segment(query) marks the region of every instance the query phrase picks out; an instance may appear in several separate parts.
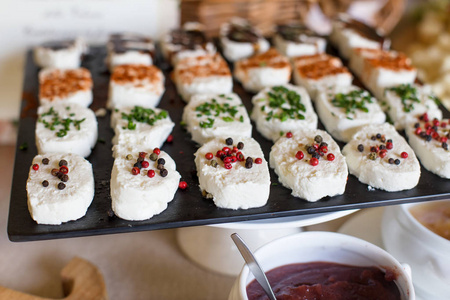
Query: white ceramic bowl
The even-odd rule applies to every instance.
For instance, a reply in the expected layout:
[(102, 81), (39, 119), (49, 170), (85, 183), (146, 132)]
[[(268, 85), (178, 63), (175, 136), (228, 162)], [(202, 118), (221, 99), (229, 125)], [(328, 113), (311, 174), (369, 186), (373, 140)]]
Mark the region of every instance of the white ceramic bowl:
[[(396, 282), (402, 296), (403, 300), (415, 300), (415, 295), (414, 290), (409, 272), (407, 266), (403, 266), (388, 253), (382, 249), (372, 244), (360, 239), (342, 234), (329, 232), (304, 232), (277, 239), (263, 246), (256, 251), (255, 255), (264, 270), (267, 271), (277, 267), (289, 264), (322, 261), (338, 263), (357, 266), (376, 266), (383, 270), (388, 267), (398, 275)], [(233, 286), (228, 300), (247, 300), (246, 287), (254, 278), (247, 266), (244, 266)]]
[(396, 206), (386, 207), (383, 217), (382, 224), (382, 236), (385, 249), (400, 261), (407, 263), (411, 266), (413, 276), (413, 281), (418, 295), (425, 299), (441, 300), (450, 299), (450, 241), (434, 233), (418, 222), (411, 214), (409, 210), (412, 206), (421, 204), (407, 204)]

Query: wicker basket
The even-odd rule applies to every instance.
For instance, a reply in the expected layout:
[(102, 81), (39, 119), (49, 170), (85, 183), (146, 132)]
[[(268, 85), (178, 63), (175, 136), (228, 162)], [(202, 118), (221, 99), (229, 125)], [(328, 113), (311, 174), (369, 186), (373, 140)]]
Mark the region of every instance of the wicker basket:
[[(197, 21), (203, 23), (206, 28), (206, 34), (210, 36), (217, 36), (221, 24), (228, 21), (231, 17), (235, 16), (245, 18), (261, 30), (265, 34), (270, 34), (273, 29), (275, 24), (284, 23), (291, 21), (301, 21), (305, 19), (312, 5), (319, 4), (324, 14), (329, 17), (333, 17), (340, 12), (345, 12), (351, 4), (352, 0), (181, 0), (181, 23), (192, 21)], [(405, 0), (387, 0), (386, 4), (378, 13), (375, 18), (377, 27), (386, 33), (390, 32), (400, 19), (404, 9)]]

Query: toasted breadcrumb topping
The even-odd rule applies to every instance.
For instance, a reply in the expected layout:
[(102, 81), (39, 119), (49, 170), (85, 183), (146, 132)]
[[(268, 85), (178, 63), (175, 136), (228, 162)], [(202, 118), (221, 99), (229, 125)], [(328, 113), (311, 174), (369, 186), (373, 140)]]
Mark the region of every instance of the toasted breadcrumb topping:
[(78, 68), (76, 69), (69, 69), (65, 70), (59, 69), (44, 70), (39, 76), (40, 87), (39, 96), (41, 98), (45, 98), (52, 101), (58, 98), (64, 98), (70, 96), (70, 95), (80, 91), (86, 91), (92, 89), (93, 84), (90, 72), (84, 68)]

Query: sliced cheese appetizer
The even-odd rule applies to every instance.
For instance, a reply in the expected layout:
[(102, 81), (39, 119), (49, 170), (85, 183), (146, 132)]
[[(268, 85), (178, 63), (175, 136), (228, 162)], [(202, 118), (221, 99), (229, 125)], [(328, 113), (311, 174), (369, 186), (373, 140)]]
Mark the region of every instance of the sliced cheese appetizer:
[(184, 108), (182, 119), (185, 122), (187, 131), (192, 134), (192, 139), (199, 144), (203, 144), (209, 140), (218, 137), (226, 138), (232, 133), (236, 136), (251, 137), (252, 127), (246, 110), (242, 103), (242, 101), (237, 94), (231, 93), (229, 94), (212, 95), (210, 94), (200, 94), (193, 96), (191, 100)]
[(246, 209), (264, 206), (267, 202), (270, 190), (270, 178), (268, 166), (261, 148), (259, 144), (252, 138), (234, 137), (225, 139), (221, 138), (214, 139), (206, 143), (198, 149), (195, 155), (195, 162), (201, 191), (205, 197), (213, 200), (216, 206), (229, 209)]
[(376, 99), (371, 96), (368, 92), (355, 86), (337, 86), (320, 92), (316, 100), (316, 109), (320, 119), (324, 125), (326, 130), (335, 138), (341, 141), (348, 142), (357, 131), (362, 127), (368, 124), (381, 124), (385, 122), (386, 117)]
[(119, 108), (127, 106), (140, 106), (149, 108), (153, 108), (158, 105), (165, 90), (164, 83), (165, 78), (160, 69), (152, 65), (133, 65), (129, 64), (127, 65), (120, 65), (115, 67), (110, 79), (108, 99), (107, 104), (108, 108)]
[(75, 103), (87, 107), (92, 103), (93, 99), (92, 89), (93, 83), (90, 72), (86, 68), (63, 69), (59, 69), (47, 68), (49, 69), (44, 69), (39, 72), (39, 97), (40, 105), (53, 104), (60, 102), (68, 104)]
[(292, 59), (293, 65), (293, 76), (295, 84), (305, 87), (314, 102), (318, 92), (329, 87), (336, 86), (348, 86), (352, 84), (353, 77), (346, 67), (343, 64), (341, 60), (337, 57), (322, 53), (315, 55), (296, 57)]
[(148, 219), (155, 215), (159, 214), (167, 208), (169, 202), (172, 201), (177, 190), (181, 176), (176, 170), (176, 165), (173, 159), (166, 153), (158, 149), (137, 148), (133, 146), (129, 145), (123, 147), (117, 152), (112, 171), (110, 185), (111, 191), (112, 209), (117, 216), (123, 219), (133, 221)]
[(357, 177), (359, 181), (373, 187), (391, 192), (412, 189), (417, 185), (421, 174), (419, 162), (414, 152), (401, 135), (396, 131), (394, 126), (387, 123), (379, 125), (367, 125), (355, 134), (350, 142), (344, 146), (342, 153), (345, 155), (350, 173)]
[(184, 101), (189, 102), (191, 97), (196, 94), (222, 94), (231, 93), (233, 88), (233, 82), (230, 70), (224, 59), (218, 54), (206, 54), (206, 55), (194, 57), (187, 57), (178, 61), (173, 73), (173, 78), (178, 92)]
[(315, 129), (301, 129), (293, 132), (289, 132), (286, 136), (281, 137), (272, 147), (270, 154), (270, 165), (279, 177), (279, 181), (286, 187), (292, 190), (292, 195), (306, 200), (311, 202), (315, 202), (327, 196), (331, 196), (340, 195), (344, 193), (347, 181), (348, 171), (345, 159), (341, 153), (339, 147), (329, 134), (324, 131)]
[(155, 46), (153, 40), (146, 36), (140, 35), (139, 34), (125, 33), (120, 34), (116, 33), (109, 36), (109, 40), (107, 45), (108, 55), (107, 60), (111, 73), (115, 66), (127, 64), (131, 64), (152, 65), (155, 54)]
[(427, 112), (429, 119), (442, 119), (442, 113), (435, 102), (436, 98), (433, 93), (430, 86), (421, 86), (414, 84), (403, 84), (387, 88), (386, 88), (380, 103), (389, 116), (397, 130), (404, 130), (408, 123), (415, 121), (417, 117)]
[(84, 157), (89, 156), (97, 141), (98, 133), (98, 128), (97, 120), (93, 111), (78, 104), (69, 104), (60, 103), (56, 104), (47, 104), (38, 108), (38, 119), (36, 125), (35, 136), (38, 153), (49, 153), (53, 152), (62, 153), (74, 153)]
[(160, 148), (172, 131), (175, 124), (171, 121), (168, 111), (156, 108), (146, 108), (139, 106), (131, 106), (113, 110), (111, 117), (111, 127), (114, 129), (115, 135), (112, 141), (114, 145), (119, 144), (142, 146), (143, 148), (147, 149)]
[(318, 118), (313, 109), (309, 95), (304, 88), (287, 84), (280, 86), (276, 86), (269, 88), (263, 90), (252, 98), (253, 108), (251, 118), (255, 123), (258, 131), (266, 138), (274, 142), (288, 131), (293, 131), (297, 129), (304, 128), (317, 129)]
[(325, 52), (326, 44), (326, 40), (309, 29), (304, 25), (300, 23), (287, 23), (289, 24), (278, 25), (273, 40), (275, 46), (279, 52), (288, 57), (292, 57), (309, 55), (313, 55)]
[(246, 90), (255, 93), (266, 87), (270, 87), (276, 85), (286, 84), (290, 81), (291, 75), (291, 67), (288, 59), (282, 55), (275, 49), (271, 48), (266, 52), (260, 54), (256, 54), (248, 58), (242, 59), (235, 63), (234, 75), (238, 81), (240, 81)]
[(266, 52), (270, 47), (269, 42), (264, 38), (259, 30), (251, 25), (247, 20), (240, 18), (233, 18), (228, 22), (221, 25), (220, 32), (220, 40), (223, 50), (224, 55), (228, 60), (232, 62), (249, 57), (257, 53)]
[(441, 120), (437, 119), (431, 119), (427, 113), (425, 113), (413, 122), (408, 124), (405, 129), (409, 143), (415, 152), (423, 166), (429, 171), (443, 178), (450, 178), (450, 153), (449, 149), (450, 129), (450, 119), (445, 119)]
[(62, 223), (78, 219), (84, 216), (94, 197), (94, 178), (91, 164), (81, 156), (71, 153), (66, 154), (50, 153), (36, 155), (33, 160), (26, 186), (28, 199), (28, 208), (32, 218), (39, 224), (58, 225)]
[(83, 54), (87, 52), (87, 46), (84, 40), (80, 38), (75, 38), (77, 39), (58, 41), (52, 41), (46, 42), (39, 46), (35, 48), (33, 53), (35, 62), (39, 67), (46, 68), (68, 69), (79, 68)]

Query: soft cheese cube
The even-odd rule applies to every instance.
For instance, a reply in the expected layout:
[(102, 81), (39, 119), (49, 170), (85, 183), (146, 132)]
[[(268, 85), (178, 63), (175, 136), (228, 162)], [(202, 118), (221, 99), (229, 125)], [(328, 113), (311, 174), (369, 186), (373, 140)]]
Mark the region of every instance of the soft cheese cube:
[[(321, 130), (304, 128), (293, 132), (291, 137), (283, 136), (273, 145), (270, 154), (270, 165), (278, 176), (279, 181), (286, 187), (292, 190), (292, 195), (306, 200), (312, 202), (318, 201), (324, 197), (340, 195), (344, 193), (347, 181), (348, 171), (345, 159), (341, 153), (339, 147), (329, 134)], [(317, 150), (313, 147), (317, 144)]]
[(85, 43), (81, 38), (71, 40), (53, 41), (44, 43), (34, 49), (34, 60), (37, 65), (43, 68), (47, 68), (70, 69), (79, 68), (81, 63), (82, 55), (87, 51), (87, 47)]
[[(181, 176), (176, 170), (176, 165), (173, 159), (165, 152), (161, 151), (156, 161), (151, 160), (148, 156), (152, 153), (152, 149), (144, 148), (137, 148), (133, 145), (129, 145), (121, 148), (115, 158), (110, 181), (112, 208), (114, 212), (118, 217), (126, 220), (135, 221), (148, 219), (155, 215), (159, 214), (167, 208), (169, 202), (172, 201), (177, 190)], [(145, 153), (142, 162), (139, 162), (140, 153)], [(159, 169), (158, 167), (162, 159), (164, 162)]]
[(93, 102), (92, 89), (93, 83), (90, 72), (86, 68), (68, 69), (57, 69), (47, 68), (49, 69), (44, 69), (39, 72), (39, 97), (40, 105), (51, 104), (62, 102), (70, 104), (73, 103), (87, 107)]
[(234, 74), (237, 80), (239, 80), (247, 91), (253, 92), (257, 92), (266, 87), (277, 85), (285, 84), (290, 81), (291, 73), (291, 67), (287, 58), (283, 56), (276, 50), (272, 48), (268, 51), (263, 53), (254, 55), (254, 56), (240, 60), (235, 63)]
[(332, 31), (330, 35), (330, 39), (332, 42), (338, 49), (343, 58), (349, 59), (354, 48), (381, 49), (383, 46), (384, 38), (377, 34), (376, 30), (356, 20), (348, 18), (341, 18), (334, 21), (332, 25)]
[(323, 53), (325, 52), (326, 44), (326, 40), (305, 27), (303, 24), (292, 24), (277, 25), (277, 29), (273, 39), (274, 44), (279, 52), (288, 57), (292, 57), (312, 55)]
[(89, 162), (82, 157), (73, 153), (62, 154), (60, 153), (46, 153), (35, 156), (33, 160), (26, 186), (28, 201), (28, 208), (32, 218), (39, 224), (58, 225), (62, 223), (78, 219), (84, 216), (94, 197), (94, 180), (92, 166)]
[(316, 100), (316, 109), (320, 119), (328, 132), (335, 138), (341, 141), (348, 142), (357, 131), (367, 124), (380, 124), (385, 123), (386, 117), (376, 99), (371, 96), (368, 92), (355, 86), (337, 86), (321, 92), (320, 92)]
[(402, 53), (393, 51), (358, 49), (355, 50), (351, 58), (350, 65), (356, 73), (360, 75), (360, 79), (365, 86), (379, 99), (381, 99), (385, 88), (401, 84), (413, 84), (416, 78), (417, 71), (411, 64), (411, 60)]
[(294, 70), (294, 80), (295, 84), (305, 87), (313, 100), (315, 100), (318, 92), (332, 86), (348, 86), (352, 84), (353, 77), (346, 67), (344, 67), (340, 59), (326, 54), (317, 54), (319, 55), (305, 56), (293, 58)]
[(189, 102), (190, 98), (196, 94), (226, 94), (232, 92), (233, 84), (231, 73), (226, 62), (218, 53), (214, 55), (209, 55), (186, 58), (179, 61), (174, 70), (174, 81), (178, 91), (184, 101)]
[(213, 55), (216, 53), (216, 49), (213, 43), (206, 36), (202, 24), (195, 22), (186, 22), (181, 28), (172, 30), (164, 36), (161, 42), (161, 46), (164, 57), (171, 63), (175, 65), (184, 58), (208, 55)]
[(145, 65), (152, 65), (155, 49), (154, 42), (148, 37), (136, 34), (128, 33), (122, 34), (114, 34), (110, 35), (107, 47), (108, 49), (108, 55), (107, 59), (110, 71), (113, 71), (114, 67), (118, 65), (136, 64)]
[[(270, 178), (268, 166), (261, 148), (254, 139), (241, 137), (233, 138), (227, 139), (219, 138), (211, 140), (198, 149), (195, 155), (195, 161), (200, 187), (206, 198), (211, 198), (217, 207), (232, 209), (246, 209), (264, 206), (267, 202), (270, 190)], [(218, 150), (222, 151), (226, 147), (231, 148), (238, 147), (238, 151), (235, 156), (231, 153), (224, 154), (223, 159), (215, 156)], [(214, 154), (213, 158), (209, 159), (207, 155), (209, 153)], [(231, 159), (232, 157), (239, 158), (238, 160)], [(251, 157), (252, 163), (249, 162)]]
[(165, 90), (164, 83), (164, 76), (160, 69), (152, 65), (121, 65), (116, 67), (115, 67), (110, 79), (108, 100), (107, 104), (109, 108), (119, 108), (127, 106), (140, 106), (148, 108), (153, 108), (158, 105)]
[(151, 149), (161, 147), (172, 131), (175, 124), (171, 121), (168, 111), (156, 108), (146, 108), (139, 106), (129, 106), (113, 110), (111, 117), (111, 127), (114, 129), (115, 135), (113, 139), (113, 144), (120, 144), (142, 146), (142, 147)]
[(427, 112), (429, 118), (432, 119), (436, 118), (441, 120), (442, 114), (435, 101), (435, 97), (430, 86), (421, 86), (413, 84), (402, 84), (400, 85), (386, 88), (381, 101), (382, 104), (397, 130), (403, 130), (410, 122), (415, 121), (417, 117)]
[(184, 108), (182, 119), (185, 122), (187, 131), (192, 134), (192, 139), (199, 144), (203, 144), (211, 139), (219, 137), (226, 138), (232, 133), (237, 136), (251, 137), (252, 127), (248, 114), (241, 100), (237, 94), (231, 93), (218, 95), (212, 94), (199, 94), (192, 97), (190, 102)]
[(237, 60), (252, 56), (257, 53), (266, 52), (270, 47), (269, 42), (263, 38), (262, 34), (245, 19), (237, 18), (233, 18), (230, 22), (222, 24), (220, 31), (220, 40), (223, 50), (223, 54), (228, 60), (233, 62)]
[(421, 172), (418, 160), (414, 152), (404, 139), (396, 130), (394, 126), (387, 123), (379, 125), (368, 125), (364, 127), (354, 135), (351, 141), (345, 145), (342, 152), (346, 158), (347, 163), (350, 173), (358, 178), (360, 182), (367, 184), (372, 187), (392, 192), (411, 189), (415, 187), (419, 181)]
[(422, 165), (429, 171), (443, 178), (450, 178), (450, 153), (448, 143), (449, 145), (450, 131), (450, 119), (432, 119), (428, 113), (424, 113), (413, 122), (408, 123), (405, 128), (409, 143), (414, 150)]
[(274, 142), (287, 132), (303, 128), (317, 129), (318, 118), (312, 106), (310, 98), (308, 94), (304, 88), (288, 84), (280, 86), (275, 86), (270, 88), (266, 88), (252, 98), (253, 108), (251, 116), (256, 125), (258, 131), (266, 138)]
[(38, 119), (36, 125), (35, 136), (37, 149), (39, 154), (56, 152), (59, 153), (74, 153), (84, 157), (89, 156), (97, 141), (98, 133), (96, 116), (93, 111), (78, 104), (71, 104), (57, 103), (55, 104), (47, 104), (38, 108)]

